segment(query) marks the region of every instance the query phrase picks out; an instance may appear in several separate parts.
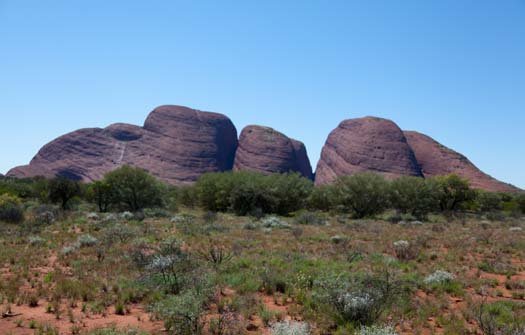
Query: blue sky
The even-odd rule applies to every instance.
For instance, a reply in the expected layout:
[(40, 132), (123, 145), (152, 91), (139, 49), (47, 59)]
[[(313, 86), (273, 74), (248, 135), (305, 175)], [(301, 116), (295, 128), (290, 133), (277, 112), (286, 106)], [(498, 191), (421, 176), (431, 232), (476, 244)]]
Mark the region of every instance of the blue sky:
[(83, 127), (105, 126), (116, 121), (140, 124), (154, 107), (164, 104), (177, 104), (223, 113), (231, 118), (239, 131), (247, 124), (267, 125), (305, 142), (314, 167), (327, 135), (342, 119), (373, 115), (394, 119), (403, 129), (422, 131), (467, 156), (480, 168), (500, 179), (525, 188), (525, 0), (479, 1), (455, 0), (269, 1), (120, 1), (112, 0), (46, 1), (0, 0), (0, 172), (4, 173), (11, 167), (28, 162), (41, 146), (61, 134)]

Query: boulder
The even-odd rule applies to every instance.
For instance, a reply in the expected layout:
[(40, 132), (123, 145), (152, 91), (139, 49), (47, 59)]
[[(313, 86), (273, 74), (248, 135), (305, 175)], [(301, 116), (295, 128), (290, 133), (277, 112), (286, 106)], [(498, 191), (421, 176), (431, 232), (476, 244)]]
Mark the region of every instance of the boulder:
[(365, 117), (343, 121), (329, 135), (321, 153), (321, 158), (317, 166), (315, 182), (319, 184), (325, 184), (333, 182), (337, 177), (362, 172), (373, 172), (381, 174), (390, 179), (402, 176), (423, 176), (415, 156), (406, 139), (401, 129), (393, 121), (375, 117)]
[(305, 146), (302, 142), (292, 139), (281, 133), (269, 127), (253, 125), (244, 128), (240, 135), (238, 148), (235, 157), (234, 170), (246, 170), (255, 171), (267, 174), (273, 173), (300, 172), (305, 178), (313, 179), (312, 170)]

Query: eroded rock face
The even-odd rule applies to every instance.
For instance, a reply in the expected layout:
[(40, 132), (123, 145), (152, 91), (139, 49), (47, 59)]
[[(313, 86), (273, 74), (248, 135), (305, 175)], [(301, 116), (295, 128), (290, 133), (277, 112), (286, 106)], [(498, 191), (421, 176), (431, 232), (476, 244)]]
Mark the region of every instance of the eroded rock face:
[(330, 133), (321, 153), (321, 158), (317, 166), (316, 175), (316, 184), (325, 184), (333, 182), (337, 177), (367, 171), (381, 174), (388, 178), (394, 178), (405, 175), (414, 176), (423, 176), (415, 156), (402, 131), (394, 122), (385, 119), (373, 117), (353, 119), (342, 121), (338, 127)]
[[(124, 165), (132, 165), (145, 169), (163, 181), (173, 184), (185, 184), (193, 182), (203, 173), (232, 170), (251, 170), (266, 173), (300, 172), (305, 177), (313, 179), (312, 170), (304, 144), (268, 127), (248, 126), (242, 132), (238, 142), (236, 129), (230, 119), (221, 114), (200, 111), (180, 106), (160, 106), (150, 113), (142, 127), (118, 122), (105, 128), (85, 128), (64, 135), (43, 146), (29, 164), (11, 169), (6, 176), (23, 178), (38, 176), (51, 177), (62, 176), (81, 181), (91, 181), (101, 179), (106, 173)], [(374, 117), (344, 120), (330, 133), (322, 151), (315, 178), (316, 184), (324, 184), (332, 182), (339, 176), (368, 171), (379, 173), (389, 178), (395, 178), (403, 175), (429, 177), (454, 173), (469, 180), (473, 187), (498, 192), (513, 192), (521, 190), (513, 186), (499, 181), (482, 172), (464, 156), (440, 144), (428, 136), (412, 131), (403, 132), (393, 121)]]
[(312, 179), (312, 171), (305, 147), (302, 142), (292, 139), (272, 128), (253, 125), (244, 128), (241, 133), (239, 139), (239, 144), (235, 158), (234, 167), (235, 170), (249, 170), (264, 173), (275, 173), (298, 172), (307, 178)]
[(463, 155), (444, 146), (428, 136), (414, 131), (405, 131), (404, 133), (413, 151), (425, 177), (430, 177), (442, 175), (455, 174), (470, 181), (472, 187), (486, 190), (494, 192), (515, 192), (520, 189), (497, 180), (481, 171)]
[(160, 179), (173, 184), (193, 183), (202, 173), (231, 170), (237, 145), (237, 132), (230, 119), (221, 114), (205, 112), (179, 106), (160, 106), (150, 113), (143, 127), (119, 123), (111, 125), (103, 129), (99, 128), (81, 129), (62, 136), (44, 146), (28, 165), (15, 168), (8, 172), (8, 176), (21, 177), (42, 176), (46, 177), (61, 176), (83, 181), (90, 181), (101, 179), (106, 173), (124, 165), (131, 165), (146, 169)]

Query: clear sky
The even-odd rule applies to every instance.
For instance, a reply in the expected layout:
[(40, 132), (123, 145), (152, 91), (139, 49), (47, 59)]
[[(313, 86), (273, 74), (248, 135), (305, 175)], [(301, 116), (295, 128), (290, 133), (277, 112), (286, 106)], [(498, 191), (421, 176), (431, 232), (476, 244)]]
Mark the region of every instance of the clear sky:
[(417, 130), (466, 155), (479, 167), (493, 176), (525, 188), (525, 0), (480, 1), (476, 0), (370, 0), (290, 1), (276, 0), (201, 1), (33, 0), (0, 0), (0, 172), (4, 173), (13, 166), (27, 163), (41, 146), (61, 134), (83, 127), (105, 126), (114, 122), (141, 124), (154, 107), (164, 104), (177, 104), (227, 114), (240, 131), (247, 123), (269, 126), (305, 142), (314, 167), (327, 134), (343, 119), (372, 115), (393, 119), (404, 129)]

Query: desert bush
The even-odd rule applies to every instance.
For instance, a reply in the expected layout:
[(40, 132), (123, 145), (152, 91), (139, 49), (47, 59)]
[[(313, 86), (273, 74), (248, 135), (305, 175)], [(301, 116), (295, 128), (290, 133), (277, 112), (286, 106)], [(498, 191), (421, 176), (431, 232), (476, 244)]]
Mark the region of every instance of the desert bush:
[(120, 219), (125, 220), (131, 220), (135, 218), (135, 216), (132, 212), (126, 211), (123, 212), (119, 214)]
[(424, 282), (425, 284), (433, 286), (434, 285), (438, 285), (446, 283), (451, 281), (455, 279), (455, 276), (451, 273), (446, 271), (440, 270), (438, 270), (424, 278)]
[(98, 240), (98, 239), (89, 234), (85, 234), (78, 237), (77, 242), (78, 246), (81, 247), (91, 247), (97, 245), (99, 241)]
[(196, 188), (192, 186), (184, 186), (176, 188), (172, 188), (171, 195), (171, 199), (172, 201), (170, 205), (170, 209), (172, 210), (176, 209), (178, 204), (188, 207), (192, 208), (198, 205), (199, 201), (198, 196), (196, 192)]
[(165, 327), (169, 334), (182, 335), (197, 335), (202, 334), (204, 326), (204, 321), (202, 317), (205, 311), (204, 305), (205, 301), (203, 296), (192, 290), (180, 294), (171, 296), (170, 296), (161, 301), (153, 306), (152, 310), (154, 314), (164, 322)]
[(56, 203), (60, 205), (62, 209), (68, 209), (70, 202), (73, 198), (81, 195), (81, 188), (79, 182), (63, 177), (57, 177), (49, 181), (48, 188), (48, 196), (51, 202)]
[(183, 246), (183, 242), (176, 239), (169, 239), (160, 243), (160, 246), (151, 246), (143, 243), (136, 246), (132, 253), (132, 258), (135, 263), (142, 272), (144, 278), (148, 284), (156, 288), (172, 294), (178, 294), (188, 287), (195, 287), (202, 284), (203, 285), (208, 278), (205, 274), (205, 269), (199, 265), (195, 256), (189, 253)]
[(294, 218), (294, 222), (297, 224), (306, 225), (325, 225), (327, 220), (323, 217), (314, 212), (306, 211), (302, 211), (298, 213), (297, 213)]
[(332, 185), (320, 185), (315, 187), (314, 187), (308, 199), (308, 208), (323, 211), (329, 211), (335, 208), (337, 204), (336, 199), (335, 187)]
[(170, 216), (170, 213), (166, 210), (165, 209), (156, 207), (157, 208), (145, 208), (143, 211), (145, 217), (148, 218), (166, 218)]
[(424, 219), (431, 212), (437, 209), (437, 202), (430, 185), (425, 179), (418, 177), (413, 177), (405, 176), (396, 179), (390, 183), (390, 200), (393, 208), (404, 214), (410, 214), (419, 219)]
[(481, 302), (473, 304), (470, 308), (470, 313), (473, 318), (484, 335), (497, 335), (501, 334), (506, 335), (521, 335), (525, 329), (525, 316), (523, 312), (525, 306), (521, 303), (515, 303), (511, 301), (501, 301), (490, 303), (488, 303), (484, 297)]
[(270, 330), (272, 335), (307, 335), (311, 334), (310, 326), (307, 322), (289, 321), (285, 321), (281, 322), (273, 323)]
[(387, 283), (381, 280), (368, 278), (363, 279), (351, 278), (350, 280), (339, 277), (331, 277), (314, 281), (314, 290), (313, 297), (318, 303), (326, 305), (335, 312), (339, 319), (346, 323), (350, 322), (356, 325), (369, 325), (374, 323), (391, 303), (394, 296), (391, 283)]
[(170, 219), (170, 222), (178, 224), (191, 224), (195, 223), (195, 216), (191, 214), (181, 213), (183, 214), (178, 214), (174, 216)]
[(103, 181), (110, 187), (113, 193), (113, 203), (119, 206), (126, 208), (132, 212), (138, 211), (148, 207), (163, 206), (163, 199), (164, 189), (163, 185), (145, 171), (139, 168), (135, 168), (130, 166), (124, 166), (106, 174)]
[(382, 176), (372, 173), (360, 173), (350, 176), (345, 176), (338, 178), (335, 185), (337, 202), (341, 204), (343, 208), (353, 213), (354, 217), (358, 218), (362, 218), (379, 214), (385, 210), (388, 206), (388, 183)]
[(39, 236), (29, 236), (28, 239), (29, 244), (32, 246), (41, 246), (45, 244), (45, 239)]
[(452, 174), (453, 175), (439, 176), (428, 179), (428, 181), (434, 195), (437, 199), (439, 207), (441, 211), (456, 211), (464, 208), (467, 204), (469, 202), (475, 199), (475, 192), (471, 189), (468, 181)]
[(104, 229), (103, 234), (103, 240), (106, 245), (111, 245), (117, 242), (124, 243), (129, 241), (134, 238), (137, 234), (136, 230), (131, 227), (132, 226), (117, 223), (110, 226)]
[(334, 301), (334, 306), (344, 320), (356, 322), (360, 324), (368, 324), (374, 322), (379, 316), (381, 311), (380, 306), (377, 301), (380, 298), (368, 292), (345, 292), (339, 294)]
[(262, 227), (266, 228), (279, 229), (290, 229), (291, 225), (277, 217), (278, 216), (269, 216), (262, 219), (261, 222)]
[(0, 197), (0, 221), (8, 222), (13, 223), (21, 223), (24, 219), (24, 213), (21, 201), (18, 197), (7, 194), (2, 194)]
[(394, 328), (395, 327), (389, 326), (379, 326), (375, 325), (373, 326), (369, 326), (361, 327), (358, 332), (357, 335), (398, 335), (398, 334)]
[(400, 241), (395, 241), (393, 244), (395, 254), (398, 259), (403, 260), (409, 260), (415, 258), (417, 255), (417, 253), (411, 244), (407, 241), (403, 240), (398, 240)]
[(73, 245), (64, 246), (61, 250), (61, 254), (64, 256), (68, 256), (72, 254), (78, 250), (79, 246), (78, 244), (71, 244)]
[(86, 199), (91, 202), (96, 204), (100, 212), (107, 212), (110, 206), (115, 200), (115, 193), (111, 185), (104, 181), (96, 181), (88, 186), (86, 194)]
[(284, 274), (278, 268), (274, 267), (267, 267), (262, 272), (260, 277), (262, 282), (261, 289), (263, 289), (265, 293), (270, 295), (276, 292), (283, 293), (287, 292), (285, 291), (289, 286), (286, 279)]
[(494, 212), (499, 211), (503, 209), (503, 200), (501, 195), (497, 193), (488, 192), (482, 191), (477, 191), (476, 197), (476, 201), (477, 205), (479, 211), (484, 212)]
[(234, 188), (235, 178), (240, 180), (243, 175), (235, 175), (231, 172), (225, 172), (223, 173), (211, 173), (205, 174), (200, 177), (195, 185), (195, 193), (201, 206), (210, 211), (219, 211), (224, 212), (230, 209), (230, 196)]
[(300, 209), (304, 206), (313, 186), (311, 182), (297, 174), (281, 174), (265, 175), (258, 173), (245, 171), (235, 172), (212, 173), (201, 176), (194, 187), (200, 204), (206, 209), (212, 211), (232, 211), (240, 216), (258, 212), (264, 213), (287, 214)]
[(403, 297), (409, 292), (411, 285), (408, 283), (399, 279), (397, 273), (386, 267), (377, 273), (365, 275), (364, 277), (344, 277), (340, 275), (326, 277), (322, 279), (318, 279), (314, 281), (313, 299), (319, 303), (327, 305), (334, 310), (340, 319), (346, 323), (350, 322), (356, 325), (370, 325), (377, 321), (378, 319), (387, 308)]
[(514, 200), (514, 201), (517, 205), (517, 207), (521, 212), (525, 214), (525, 193), (523, 193), (518, 195), (517, 195)]
[(241, 335), (245, 334), (245, 323), (242, 319), (239, 314), (228, 311), (222, 311), (217, 318), (213, 318), (210, 320), (209, 327), (211, 335)]
[(32, 198), (38, 198), (35, 187), (35, 183), (33, 179), (23, 179), (4, 177), (0, 177), (0, 194), (9, 194), (23, 199)]
[(212, 265), (214, 267), (218, 267), (228, 262), (233, 258), (233, 254), (230, 249), (222, 245), (216, 243), (211, 240), (206, 246), (197, 251), (198, 255), (205, 261)]
[(49, 225), (55, 222), (59, 217), (60, 212), (58, 207), (50, 205), (41, 205), (33, 209), (33, 217), (36, 224), (41, 225)]

